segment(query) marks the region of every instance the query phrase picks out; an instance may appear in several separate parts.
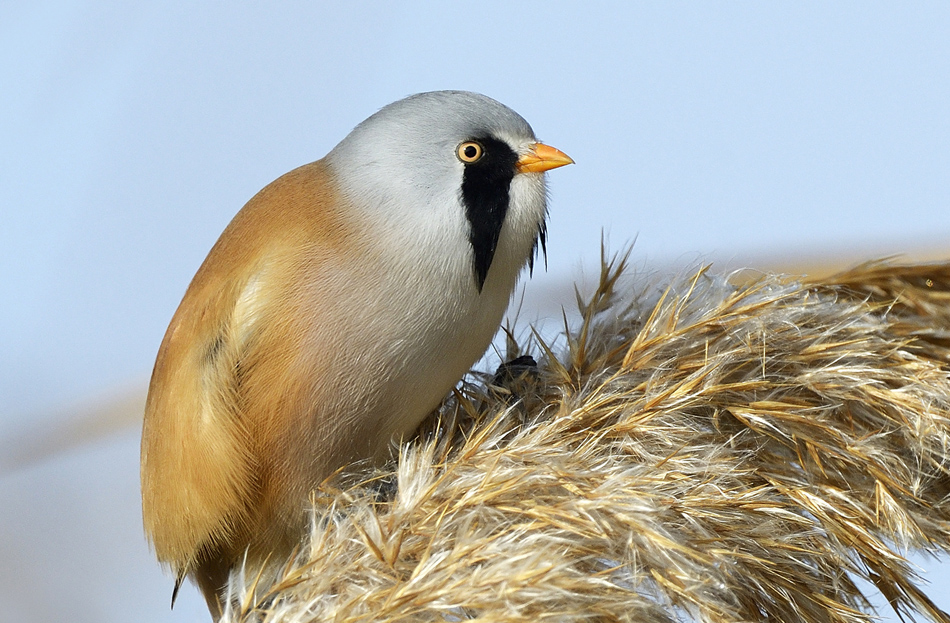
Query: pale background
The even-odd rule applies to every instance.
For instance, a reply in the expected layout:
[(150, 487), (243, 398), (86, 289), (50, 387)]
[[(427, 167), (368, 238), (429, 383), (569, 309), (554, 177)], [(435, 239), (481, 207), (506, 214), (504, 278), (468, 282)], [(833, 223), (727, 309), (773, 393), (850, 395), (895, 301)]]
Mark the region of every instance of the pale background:
[[(550, 269), (526, 284), (534, 300), (595, 265), (602, 228), (615, 248), (637, 236), (634, 258), (640, 265), (659, 269), (709, 258), (719, 266), (778, 266), (902, 253), (950, 257), (950, 11), (948, 3), (634, 3), (556, 2), (398, 3), (62, 2), (6, 0), (0, 8), (0, 441), (0, 621), (143, 622), (206, 621), (204, 606), (190, 587), (169, 613), (170, 582), (153, 560), (142, 537), (138, 504), (138, 428), (143, 391), (161, 336), (192, 274), (234, 212), (268, 181), (296, 166), (321, 157), (357, 123), (383, 105), (413, 92), (446, 88), (477, 90), (508, 104), (527, 118), (541, 138), (570, 154), (578, 164), (551, 173)], [(950, 609), (950, 564), (923, 560), (935, 599)]]

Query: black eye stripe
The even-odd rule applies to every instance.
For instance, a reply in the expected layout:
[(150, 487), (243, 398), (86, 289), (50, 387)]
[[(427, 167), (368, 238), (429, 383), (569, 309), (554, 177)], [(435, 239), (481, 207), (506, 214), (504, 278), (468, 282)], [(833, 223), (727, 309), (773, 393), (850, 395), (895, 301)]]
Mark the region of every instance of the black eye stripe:
[(503, 141), (490, 137), (485, 137), (470, 141), (481, 146), (481, 156), (469, 163), (465, 158), (471, 158), (467, 152), (469, 146), (478, 151), (475, 145), (467, 144), (459, 151), (465, 165), (461, 190), (461, 196), (471, 228), (470, 239), (474, 257), (473, 267), (478, 291), (482, 289), (495, 253), (499, 236), (508, 210), (510, 185), (515, 173), (517, 154)]

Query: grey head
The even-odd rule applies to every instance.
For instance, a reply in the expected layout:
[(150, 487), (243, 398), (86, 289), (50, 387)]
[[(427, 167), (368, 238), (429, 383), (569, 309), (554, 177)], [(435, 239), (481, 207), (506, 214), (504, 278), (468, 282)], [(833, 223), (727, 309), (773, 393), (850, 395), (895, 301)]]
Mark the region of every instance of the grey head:
[[(408, 227), (429, 231), (428, 240), (454, 231), (467, 239), (471, 259), (473, 282), (480, 292), (488, 275), (507, 215), (514, 209), (532, 212), (534, 221), (529, 249), (543, 241), (546, 208), (543, 176), (533, 175), (529, 184), (513, 184), (518, 160), (538, 142), (530, 125), (515, 111), (487, 96), (465, 91), (437, 91), (417, 94), (391, 103), (361, 123), (326, 156), (346, 196), (355, 204), (373, 212), (395, 230)], [(529, 251), (523, 261), (530, 261), (534, 255)]]

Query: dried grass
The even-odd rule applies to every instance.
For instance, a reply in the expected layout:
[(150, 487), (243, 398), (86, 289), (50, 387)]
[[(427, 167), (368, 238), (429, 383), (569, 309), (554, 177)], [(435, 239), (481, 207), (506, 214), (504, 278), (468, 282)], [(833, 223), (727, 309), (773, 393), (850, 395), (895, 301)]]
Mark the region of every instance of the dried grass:
[(581, 319), (555, 347), (531, 338), (539, 368), (513, 366), (490, 382), (466, 386), (429, 422), (418, 440), (403, 447), (396, 465), (358, 480), (342, 478), (316, 495), (312, 535), (275, 583), (232, 577), (236, 606), (224, 617), (228, 622), (485, 621), (702, 621), (861, 622), (874, 617), (854, 577), (870, 581), (900, 615), (950, 622), (918, 586), (919, 581), (902, 551), (947, 552), (950, 539), (950, 264), (916, 265), (868, 264), (832, 278), (806, 283), (769, 275), (737, 287), (703, 269), (660, 290), (618, 278), (629, 270), (624, 255), (605, 262), (598, 289), (580, 303)]

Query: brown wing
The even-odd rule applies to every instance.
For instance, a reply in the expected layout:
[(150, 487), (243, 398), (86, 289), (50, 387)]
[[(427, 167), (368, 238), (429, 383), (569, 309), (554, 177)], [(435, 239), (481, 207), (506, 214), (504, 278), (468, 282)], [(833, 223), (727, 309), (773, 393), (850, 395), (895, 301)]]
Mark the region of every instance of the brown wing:
[(189, 287), (163, 339), (152, 374), (143, 427), (141, 472), (144, 526), (160, 560), (171, 565), (179, 575), (189, 572), (198, 558), (211, 550), (241, 551), (247, 543), (228, 544), (234, 538), (241, 540), (249, 525), (260, 478), (258, 452), (252, 432), (260, 427), (258, 408), (247, 409), (242, 398), (242, 368), (250, 342), (256, 352), (281, 346), (262, 343), (281, 308), (272, 299), (273, 285), (300, 271), (292, 251), (301, 245), (331, 247), (343, 237), (339, 212), (325, 166), (320, 161), (294, 170), (266, 187), (241, 210), (219, 239)]

